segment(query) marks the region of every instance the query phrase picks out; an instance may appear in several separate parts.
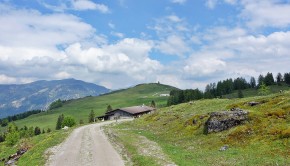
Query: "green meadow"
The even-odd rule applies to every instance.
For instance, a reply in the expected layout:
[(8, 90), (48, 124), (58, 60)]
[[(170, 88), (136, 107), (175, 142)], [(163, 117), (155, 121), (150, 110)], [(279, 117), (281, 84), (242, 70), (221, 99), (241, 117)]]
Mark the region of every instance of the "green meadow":
[[(267, 96), (251, 97), (240, 99), (210, 99), (195, 101), (192, 103), (186, 103), (159, 109), (154, 113), (133, 121), (109, 127), (116, 135), (118, 141), (125, 146), (127, 155), (132, 157), (138, 165), (147, 165), (145, 160), (154, 161), (154, 157), (149, 158), (135, 153), (138, 148), (138, 140), (133, 139), (139, 136), (144, 136), (150, 140), (157, 142), (164, 152), (178, 165), (184, 166), (193, 165), (275, 165), (290, 165), (290, 91), (273, 94)], [(228, 110), (233, 107), (237, 107), (249, 111), (249, 120), (244, 124), (218, 133), (204, 134), (204, 125), (209, 116), (209, 112)], [(256, 101), (262, 103), (256, 106), (250, 106), (246, 103)], [(224, 145), (230, 146), (228, 150), (224, 151), (218, 151)]]

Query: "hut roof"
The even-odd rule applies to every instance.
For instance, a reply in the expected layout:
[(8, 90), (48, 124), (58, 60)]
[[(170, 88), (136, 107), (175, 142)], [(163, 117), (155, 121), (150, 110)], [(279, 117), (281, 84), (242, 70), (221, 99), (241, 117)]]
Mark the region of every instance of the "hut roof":
[(127, 112), (134, 115), (134, 114), (138, 114), (143, 112), (147, 112), (155, 110), (155, 108), (147, 106), (131, 106), (133, 107), (128, 107), (116, 109), (109, 112), (106, 114), (110, 114), (118, 110), (120, 110), (126, 112)]

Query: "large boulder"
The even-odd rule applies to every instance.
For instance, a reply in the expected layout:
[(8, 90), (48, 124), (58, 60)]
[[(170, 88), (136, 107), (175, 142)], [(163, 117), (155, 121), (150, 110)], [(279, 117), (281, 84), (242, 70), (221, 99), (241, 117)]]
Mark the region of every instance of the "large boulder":
[(226, 130), (235, 126), (243, 124), (244, 122), (248, 120), (248, 112), (241, 109), (235, 108), (228, 111), (214, 112), (210, 113), (210, 117), (209, 118), (205, 124), (205, 132), (206, 134), (214, 132), (219, 132), (225, 130)]

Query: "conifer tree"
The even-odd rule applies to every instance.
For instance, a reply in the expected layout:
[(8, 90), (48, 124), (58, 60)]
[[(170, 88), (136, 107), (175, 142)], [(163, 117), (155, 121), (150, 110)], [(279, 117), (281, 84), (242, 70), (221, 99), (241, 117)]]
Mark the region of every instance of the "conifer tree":
[(250, 84), (251, 88), (255, 88), (256, 86), (256, 81), (254, 77), (251, 77), (250, 82)]
[(154, 108), (156, 108), (156, 105), (154, 99), (153, 101), (152, 99), (151, 104), (150, 106)]
[(92, 109), (89, 115), (89, 123), (95, 122), (95, 114), (93, 110)]
[(268, 72), (264, 79), (264, 83), (267, 85), (265, 86), (274, 85), (274, 79), (272, 73), (270, 73)]
[(267, 95), (270, 91), (269, 87), (267, 87), (265, 83), (262, 82), (261, 86), (260, 84), (259, 93), (261, 95)]
[(284, 75), (284, 79), (285, 83), (288, 83), (286, 84), (290, 85), (290, 73), (285, 73)]
[(56, 130), (60, 130), (62, 126), (62, 123), (64, 119), (64, 115), (62, 114), (60, 115), (59, 115), (56, 126)]
[(108, 104), (106, 112), (109, 112), (113, 110), (110, 104), (109, 106)]
[(261, 86), (264, 81), (264, 76), (263, 75), (259, 75), (258, 80), (258, 86)]

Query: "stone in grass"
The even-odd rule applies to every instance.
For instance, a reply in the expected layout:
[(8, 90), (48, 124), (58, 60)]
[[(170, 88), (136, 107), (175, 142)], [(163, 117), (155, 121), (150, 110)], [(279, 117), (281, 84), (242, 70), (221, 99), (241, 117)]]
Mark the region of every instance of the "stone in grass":
[(250, 106), (254, 106), (260, 104), (260, 102), (259, 102), (251, 101), (253, 102), (248, 102), (249, 107)]
[(227, 111), (215, 112), (210, 113), (210, 116), (206, 123), (205, 122), (204, 133), (206, 134), (214, 132), (219, 132), (225, 130), (226, 130), (235, 126), (243, 124), (244, 122), (248, 120), (248, 112), (238, 108), (233, 108), (235, 109), (231, 109), (231, 111)]
[(67, 126), (65, 126), (61, 129), (66, 130), (70, 128)]
[(228, 149), (230, 147), (227, 145), (222, 146), (219, 150), (220, 151), (224, 151)]

